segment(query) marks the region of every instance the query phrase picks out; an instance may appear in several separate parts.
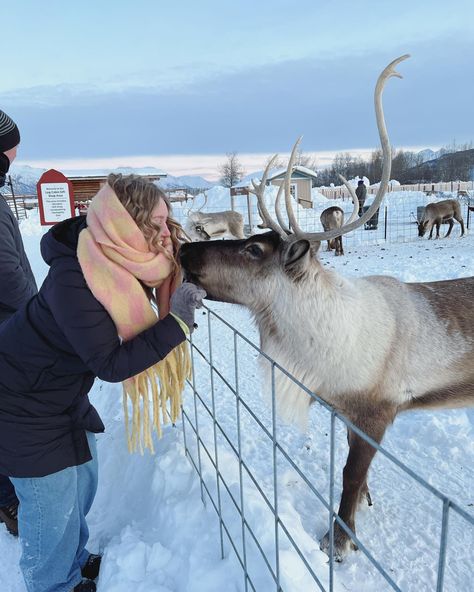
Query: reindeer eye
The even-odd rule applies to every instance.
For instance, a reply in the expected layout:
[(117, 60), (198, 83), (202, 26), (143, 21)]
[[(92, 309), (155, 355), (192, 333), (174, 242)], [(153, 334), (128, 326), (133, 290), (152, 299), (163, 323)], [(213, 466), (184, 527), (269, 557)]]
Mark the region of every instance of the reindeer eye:
[(263, 251), (261, 247), (257, 244), (256, 245), (255, 243), (250, 245), (246, 248), (246, 252), (255, 257), (260, 257), (263, 255)]

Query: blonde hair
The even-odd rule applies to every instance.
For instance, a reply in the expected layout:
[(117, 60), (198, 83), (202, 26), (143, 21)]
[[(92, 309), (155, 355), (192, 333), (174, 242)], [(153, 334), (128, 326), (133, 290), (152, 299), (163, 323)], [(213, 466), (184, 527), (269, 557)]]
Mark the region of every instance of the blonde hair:
[[(169, 200), (163, 191), (152, 182), (136, 175), (125, 175), (112, 173), (108, 177), (107, 182), (114, 191), (120, 201), (134, 220), (142, 232), (151, 249), (164, 253), (167, 257), (171, 257), (175, 272), (180, 268), (175, 257), (182, 242), (189, 240), (178, 222), (172, 218), (172, 208)], [(168, 209), (168, 217), (166, 222), (169, 229), (173, 246), (173, 257), (168, 253), (159, 242), (161, 230), (161, 226), (152, 220), (152, 212), (160, 200), (164, 201)]]

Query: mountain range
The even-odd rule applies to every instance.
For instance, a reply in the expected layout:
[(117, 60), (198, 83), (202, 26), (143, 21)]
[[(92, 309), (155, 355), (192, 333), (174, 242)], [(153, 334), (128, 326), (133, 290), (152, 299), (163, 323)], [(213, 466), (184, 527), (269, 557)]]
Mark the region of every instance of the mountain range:
[(421, 164), (404, 171), (403, 175), (398, 180), (403, 183), (433, 182), (444, 181), (469, 181), (474, 179), (474, 149), (466, 149), (453, 152), (440, 151), (441, 153), (438, 157), (425, 161)]
[[(36, 184), (46, 169), (32, 167), (28, 165), (17, 165), (13, 164), (9, 172), (12, 182), (14, 191), (16, 195), (27, 195), (36, 194)], [(159, 185), (164, 189), (184, 188), (192, 192), (196, 192), (213, 187), (216, 183), (211, 182), (199, 176), (186, 175), (182, 176), (176, 176), (168, 175), (159, 181)], [(137, 174), (152, 175), (165, 174), (162, 170), (152, 167), (137, 168), (129, 167), (120, 167), (115, 169), (61, 170), (67, 176), (105, 176), (112, 172), (127, 174)], [(9, 193), (9, 187), (6, 186), (2, 191), (4, 193)]]

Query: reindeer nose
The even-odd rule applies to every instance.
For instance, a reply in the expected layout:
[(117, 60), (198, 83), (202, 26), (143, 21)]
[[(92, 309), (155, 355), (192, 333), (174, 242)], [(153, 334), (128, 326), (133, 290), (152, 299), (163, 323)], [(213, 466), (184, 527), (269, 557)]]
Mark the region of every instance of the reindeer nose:
[(189, 261), (189, 255), (190, 253), (189, 248), (191, 245), (191, 243), (185, 243), (181, 245), (179, 252), (179, 260), (182, 267), (185, 268), (186, 266), (186, 262)]

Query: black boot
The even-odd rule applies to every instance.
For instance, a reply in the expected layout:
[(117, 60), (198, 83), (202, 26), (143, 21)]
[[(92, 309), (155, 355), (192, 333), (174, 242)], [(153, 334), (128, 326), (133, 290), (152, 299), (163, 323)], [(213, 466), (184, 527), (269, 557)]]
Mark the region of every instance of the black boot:
[(94, 580), (98, 577), (99, 573), (102, 556), (95, 554), (90, 554), (84, 566), (82, 567), (81, 572), (82, 577), (86, 578), (90, 580)]
[(92, 581), (87, 579), (76, 585), (72, 592), (96, 592), (96, 584)]
[(18, 536), (18, 521), (17, 517), (18, 511), (18, 507), (19, 503), (17, 501), (8, 506), (0, 507), (0, 522), (4, 522), (8, 531), (14, 536)]

